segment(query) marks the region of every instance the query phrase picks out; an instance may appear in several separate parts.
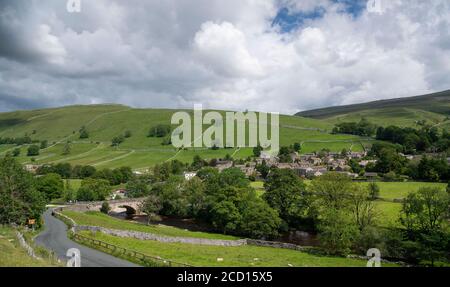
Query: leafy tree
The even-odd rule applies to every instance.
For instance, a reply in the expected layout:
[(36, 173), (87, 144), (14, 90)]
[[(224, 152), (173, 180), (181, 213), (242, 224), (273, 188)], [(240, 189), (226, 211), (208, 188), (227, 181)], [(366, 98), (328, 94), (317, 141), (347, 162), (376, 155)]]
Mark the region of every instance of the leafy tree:
[(67, 179), (71, 177), (72, 173), (72, 168), (70, 164), (68, 163), (59, 163), (51, 167), (51, 172), (59, 174), (61, 177)]
[(184, 217), (188, 215), (188, 209), (187, 198), (184, 193), (183, 182), (184, 184), (184, 178), (180, 176), (171, 175), (167, 181), (163, 184), (155, 185), (154, 189), (154, 193), (156, 193), (161, 200), (162, 205), (161, 214), (169, 216), (177, 216)]
[(238, 209), (233, 202), (225, 200), (223, 201), (214, 203), (211, 212), (211, 218), (213, 226), (218, 229), (222, 230), (224, 234), (236, 231), (241, 220), (241, 215)]
[(388, 173), (392, 171), (393, 171), (398, 174), (402, 174), (407, 161), (404, 157), (400, 155), (394, 150), (390, 148), (383, 148), (379, 153), (379, 158), (375, 166), (375, 169), (379, 172), (384, 173)]
[(282, 220), (290, 224), (294, 224), (302, 222), (306, 219), (309, 207), (310, 207), (310, 195), (306, 192), (306, 187), (303, 182), (292, 170), (286, 169), (273, 169), (266, 181), (264, 185), (266, 191), (263, 196), (263, 199), (273, 208), (277, 211)]
[(159, 124), (159, 125), (154, 126), (151, 128), (150, 128), (148, 136), (151, 137), (164, 137), (170, 133), (171, 129), (170, 125)]
[(46, 140), (44, 140), (40, 142), (40, 149), (44, 149), (47, 148), (48, 144), (48, 141)]
[(202, 168), (203, 167), (208, 165), (208, 163), (202, 159), (199, 155), (195, 155), (192, 162), (191, 166), (193, 170), (198, 170)]
[(263, 149), (260, 145), (257, 145), (257, 146), (253, 148), (253, 155), (256, 157), (260, 157), (261, 153)]
[(325, 251), (330, 254), (341, 255), (347, 255), (351, 250), (352, 246), (359, 236), (358, 226), (354, 222), (349, 214), (343, 210), (339, 210), (335, 208), (325, 209), (321, 216), (321, 220), (319, 226), (318, 225), (320, 242)]
[(240, 203), (241, 217), (241, 222), (239, 226), (240, 232), (251, 238), (266, 239), (275, 238), (278, 234), (278, 230), (281, 224), (281, 220), (278, 215), (277, 211), (272, 208), (263, 200), (255, 196), (248, 196), (245, 200)]
[(36, 190), (35, 187), (34, 177), (29, 172), (25, 171), (21, 165), (17, 161), (11, 157), (8, 156), (0, 160), (0, 224), (10, 224), (15, 223), (21, 225), (26, 223), (26, 220), (31, 218), (37, 220), (38, 225), (40, 225), (40, 218), (45, 209), (45, 196)]
[(377, 183), (375, 182), (370, 182), (368, 186), (369, 196), (370, 199), (373, 200), (377, 200), (375, 199), (379, 198), (380, 193), (380, 189)]
[(104, 200), (109, 195), (110, 191), (110, 187), (108, 181), (101, 179), (97, 179), (89, 178), (83, 180), (79, 189), (77, 193), (77, 199), (80, 201), (100, 201)]
[(132, 136), (132, 132), (129, 130), (128, 130), (124, 132), (124, 137), (126, 138), (130, 138)]
[(39, 155), (39, 146), (35, 145), (31, 145), (30, 147), (29, 145), (27, 152), (27, 156), (35, 156)]
[(270, 171), (270, 167), (267, 164), (265, 160), (263, 160), (261, 164), (259, 164), (254, 168), (262, 175), (260, 176), (264, 179), (266, 179)]
[(101, 209), (100, 207), (100, 212), (105, 213), (103, 214), (108, 214), (111, 209), (109, 203), (106, 201), (105, 200), (102, 204)]
[(66, 143), (63, 148), (62, 155), (69, 155), (71, 152), (71, 147), (70, 143)]
[(349, 191), (349, 208), (353, 217), (355, 223), (361, 232), (369, 227), (374, 227), (378, 214), (375, 206), (373, 202), (369, 200), (369, 192), (365, 189), (358, 185), (354, 185), (354, 188)]
[(83, 179), (89, 177), (93, 176), (95, 174), (96, 170), (96, 168), (92, 166), (86, 165), (87, 166), (82, 166), (80, 170), (79, 177)]
[(227, 168), (220, 173), (219, 178), (219, 183), (221, 187), (247, 187), (250, 185), (250, 181), (247, 179), (245, 174), (238, 168)]
[(47, 174), (37, 178), (37, 190), (45, 195), (48, 201), (55, 199), (61, 198), (63, 194), (64, 186), (63, 180), (59, 174), (52, 173), (48, 173), (50, 174)]
[(200, 217), (204, 214), (207, 207), (207, 202), (205, 189), (207, 189), (203, 181), (199, 177), (195, 177), (187, 181), (185, 181), (183, 185), (184, 194), (187, 198), (188, 210), (187, 212), (189, 216), (196, 217)]
[(15, 148), (12, 153), (12, 154), (14, 157), (18, 157), (20, 155), (21, 151), (21, 149), (19, 148)]
[(310, 188), (313, 192), (316, 198), (315, 205), (319, 210), (331, 209), (342, 210), (349, 207), (349, 192), (354, 188), (354, 184), (351, 179), (347, 176), (343, 174), (332, 172), (330, 172), (316, 178), (311, 182), (311, 186)]
[(110, 145), (114, 146), (118, 146), (125, 141), (125, 137), (122, 135), (118, 135), (120, 136), (117, 136), (112, 139), (112, 144)]
[(198, 171), (196, 175), (196, 176), (202, 180), (210, 180), (219, 176), (219, 172), (216, 168), (210, 167), (204, 167)]
[(363, 118), (358, 123), (354, 122), (345, 122), (336, 124), (333, 130), (333, 133), (341, 133), (357, 135), (362, 136), (371, 136), (375, 133), (376, 129), (376, 126), (368, 121), (367, 119)]
[(77, 197), (77, 193), (75, 189), (71, 186), (69, 180), (65, 180), (65, 185), (62, 197), (65, 202), (71, 202), (75, 201)]
[(300, 152), (301, 148), (301, 144), (297, 142), (295, 143), (294, 143), (293, 147), (294, 151), (299, 152)]
[(415, 192), (409, 193), (403, 203), (400, 220), (403, 226), (411, 233), (416, 233), (431, 234), (434, 232), (440, 231), (447, 214), (450, 202), (449, 195), (443, 190), (439, 188), (429, 187), (424, 187)]
[(136, 198), (146, 196), (150, 194), (151, 186), (151, 182), (148, 177), (144, 176), (135, 176), (126, 184), (127, 196), (132, 198)]
[(149, 225), (152, 220), (158, 219), (158, 215), (162, 207), (161, 201), (158, 196), (153, 195), (148, 196), (141, 205), (140, 208), (141, 211), (147, 214), (147, 225), (148, 223)]
[(85, 139), (89, 138), (89, 134), (85, 126), (83, 126), (79, 131), (79, 138), (81, 139)]

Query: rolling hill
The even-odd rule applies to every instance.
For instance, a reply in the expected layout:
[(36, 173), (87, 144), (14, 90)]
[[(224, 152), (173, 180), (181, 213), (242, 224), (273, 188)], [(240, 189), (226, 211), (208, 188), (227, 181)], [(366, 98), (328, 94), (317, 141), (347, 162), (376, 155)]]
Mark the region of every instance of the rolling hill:
[[(162, 138), (147, 137), (150, 128), (157, 124), (169, 124), (172, 114), (177, 110), (163, 109), (139, 109), (121, 105), (99, 105), (71, 106), (56, 108), (0, 113), (0, 138), (9, 138), (28, 136), (37, 141), (48, 140), (48, 147), (40, 150), (40, 155), (32, 157), (27, 156), (28, 145), (20, 145), (21, 152), (17, 159), (24, 164), (33, 162), (39, 164), (68, 162), (72, 164), (91, 165), (100, 168), (113, 168), (123, 166), (130, 166), (135, 169), (144, 169), (168, 160), (175, 159), (185, 162), (190, 162), (197, 153), (204, 159), (221, 158), (228, 154), (236, 158), (244, 158), (252, 154), (252, 148), (219, 149), (195, 148), (179, 151), (170, 145), (162, 145)], [(297, 142), (303, 142), (303, 152), (310, 152), (326, 148), (336, 152), (345, 148), (357, 151), (370, 144), (370, 140), (349, 135), (333, 135), (329, 132), (334, 125), (324, 121), (294, 116), (280, 115), (280, 145), (287, 145)], [(118, 147), (111, 147), (111, 139), (127, 131), (131, 131), (132, 136), (128, 138)], [(17, 145), (0, 145), (0, 156), (17, 148)], [(78, 131), (84, 125), (89, 133), (89, 138), (80, 140)], [(71, 148), (70, 154), (63, 155), (63, 148), (69, 141)]]
[(303, 111), (296, 114), (298, 116), (316, 119), (320, 119), (332, 124), (349, 121), (358, 121), (363, 117), (379, 125), (387, 126), (392, 124), (400, 126), (415, 126), (417, 121), (424, 120), (435, 125), (447, 128), (449, 124), (447, 119), (450, 114), (450, 90), (442, 92), (418, 96), (377, 101), (359, 104), (332, 107)]

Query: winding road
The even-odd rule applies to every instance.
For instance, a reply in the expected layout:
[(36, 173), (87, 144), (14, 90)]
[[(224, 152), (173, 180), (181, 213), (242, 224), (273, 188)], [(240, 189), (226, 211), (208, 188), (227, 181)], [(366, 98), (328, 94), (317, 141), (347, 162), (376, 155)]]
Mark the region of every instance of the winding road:
[(80, 250), (81, 258), (81, 267), (138, 267), (138, 265), (132, 263), (84, 246), (77, 243), (69, 239), (67, 235), (67, 226), (61, 221), (51, 215), (51, 210), (49, 209), (44, 214), (45, 230), (35, 238), (35, 243), (46, 248), (46, 249), (51, 250), (62, 260), (67, 260), (66, 253), (69, 248), (76, 248)]

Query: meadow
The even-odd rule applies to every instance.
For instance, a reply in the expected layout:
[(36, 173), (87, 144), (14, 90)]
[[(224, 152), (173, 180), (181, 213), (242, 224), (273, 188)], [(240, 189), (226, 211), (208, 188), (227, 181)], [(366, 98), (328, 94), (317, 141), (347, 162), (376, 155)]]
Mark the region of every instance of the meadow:
[(188, 244), (176, 243), (162, 243), (157, 241), (123, 238), (107, 235), (101, 233), (81, 232), (84, 236), (103, 241), (114, 245), (143, 253), (147, 255), (156, 257), (158, 256), (164, 259), (200, 267), (204, 266), (213, 267), (276, 267), (362, 267), (366, 266), (367, 260), (354, 259), (342, 257), (323, 256), (311, 254), (304, 252), (286, 249), (246, 245), (234, 247), (212, 246)]
[(49, 267), (56, 266), (60, 265), (49, 259), (42, 256), (42, 259), (34, 259), (28, 255), (26, 251), (19, 245), (18, 240), (15, 234), (15, 230), (9, 227), (1, 226), (0, 224), (0, 267)]
[(124, 230), (129, 230), (156, 234), (164, 236), (179, 237), (189, 237), (211, 239), (236, 240), (237, 237), (228, 235), (213, 233), (190, 231), (183, 229), (164, 225), (156, 224), (146, 225), (132, 221), (128, 221), (117, 219), (99, 212), (90, 211), (84, 213), (66, 210), (62, 213), (71, 218), (79, 225), (96, 226), (100, 226), (113, 229)]
[[(176, 149), (171, 145), (162, 145), (163, 138), (148, 137), (149, 129), (158, 124), (169, 124), (172, 114), (177, 110), (159, 109), (137, 109), (119, 105), (91, 105), (87, 106), (71, 106), (59, 108), (0, 113), (0, 137), (22, 137), (26, 135), (37, 141), (47, 140), (48, 146), (40, 151), (38, 156), (27, 156), (28, 145), (19, 146), (21, 152), (17, 159), (24, 164), (39, 164), (68, 162), (74, 165), (92, 165), (98, 168), (114, 168), (122, 166), (129, 166), (137, 170), (143, 170), (165, 161), (177, 159), (183, 162), (191, 162), (194, 155), (199, 155), (204, 159), (222, 158), (229, 154), (238, 159), (252, 155), (252, 148), (231, 148), (214, 150), (205, 148), (189, 148), (181, 151)], [(371, 140), (351, 135), (334, 135), (330, 133), (334, 125), (324, 121), (285, 115), (280, 115), (280, 145), (290, 145), (296, 142), (303, 143), (302, 153), (318, 151), (324, 148), (339, 152), (344, 148), (355, 151), (360, 151), (371, 145)], [(111, 138), (122, 134), (126, 131), (130, 131), (131, 135), (118, 147), (111, 147)], [(0, 155), (4, 155), (18, 147), (14, 145), (0, 145)], [(90, 135), (88, 139), (79, 139), (79, 130), (84, 126)], [(70, 146), (70, 153), (65, 155), (62, 153), (67, 142)]]

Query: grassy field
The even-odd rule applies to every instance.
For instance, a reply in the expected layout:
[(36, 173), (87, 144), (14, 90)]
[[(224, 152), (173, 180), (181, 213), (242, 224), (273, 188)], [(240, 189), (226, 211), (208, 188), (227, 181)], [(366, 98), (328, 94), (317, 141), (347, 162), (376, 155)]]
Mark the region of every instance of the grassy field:
[(385, 126), (389, 125), (408, 126), (416, 126), (416, 121), (425, 120), (429, 123), (441, 126), (442, 125), (448, 125), (447, 116), (450, 110), (450, 90), (442, 92), (421, 96), (384, 100), (352, 105), (331, 107), (301, 112), (296, 115), (318, 119), (325, 119), (329, 124), (333, 124), (344, 121), (358, 121), (363, 117), (376, 124)]
[(190, 231), (174, 227), (162, 225), (146, 225), (139, 223), (117, 219), (99, 212), (92, 212), (92, 211), (83, 213), (66, 210), (62, 213), (73, 219), (78, 225), (100, 226), (113, 229), (124, 230), (130, 230), (157, 234), (165, 236), (184, 237), (190, 237), (212, 239), (219, 239), (234, 240), (239, 238), (233, 236), (214, 233), (198, 232)]
[[(141, 240), (111, 236), (100, 233), (83, 232), (82, 235), (113, 244), (125, 248), (143, 253), (150, 256), (158, 256), (165, 259), (196, 266), (212, 266), (210, 267), (225, 266), (232, 267), (236, 266), (243, 267), (247, 266), (284, 267), (292, 266), (299, 267), (329, 267), (333, 266), (338, 267), (357, 266), (362, 267), (366, 265), (366, 261), (364, 260), (336, 257), (320, 256), (292, 250), (266, 247), (259, 247), (247, 245), (235, 247), (209, 246), (201, 245), (174, 243), (163, 243), (155, 241), (145, 240)], [(224, 261), (217, 261), (220, 257)]]
[[(417, 182), (376, 182), (380, 188), (380, 200), (375, 201), (379, 214), (379, 225), (384, 227), (395, 226), (400, 226), (398, 220), (402, 206), (401, 202), (394, 202), (394, 200), (400, 200), (406, 197), (411, 192), (416, 191), (423, 187), (437, 187), (442, 189), (446, 188), (447, 184), (443, 183)], [(257, 193), (261, 196), (264, 192), (264, 182), (260, 181), (251, 182), (251, 186), (256, 189)], [(368, 182), (357, 182), (365, 187), (369, 184)], [(304, 180), (304, 183), (308, 186), (311, 181), (309, 180)]]
[(446, 120), (446, 116), (441, 114), (425, 111), (415, 109), (403, 108), (383, 108), (385, 109), (369, 110), (365, 110), (357, 112), (329, 117), (326, 121), (332, 124), (343, 122), (357, 122), (364, 118), (375, 124), (382, 126), (386, 126), (393, 125), (405, 127), (413, 127), (418, 128), (417, 121), (426, 120), (430, 124), (443, 124)]
[[(410, 192), (416, 191), (423, 187), (435, 187), (439, 188), (444, 189), (446, 188), (447, 184), (443, 183), (419, 182), (376, 182), (380, 188), (380, 197), (384, 200), (392, 201), (395, 199), (402, 199), (406, 197)], [(362, 182), (358, 184), (366, 186), (370, 183), (367, 182)]]
[[(113, 168), (123, 166), (130, 166), (136, 169), (144, 169), (167, 160), (176, 159), (186, 162), (191, 162), (194, 155), (198, 154), (207, 159), (224, 157), (227, 153), (236, 158), (245, 158), (252, 155), (252, 148), (241, 148), (212, 150), (203, 148), (178, 151), (172, 146), (163, 146), (161, 138), (146, 137), (150, 128), (158, 124), (169, 124), (172, 114), (177, 110), (157, 109), (137, 109), (119, 105), (91, 105), (87, 106), (71, 106), (59, 108), (37, 110), (0, 113), (0, 137), (20, 137), (27, 135), (36, 141), (48, 140), (48, 147), (41, 150), (39, 155), (34, 157), (27, 157), (27, 151), (28, 145), (23, 145), (18, 160), (23, 163), (34, 163), (38, 164), (68, 162), (74, 165), (92, 165), (98, 168)], [(303, 152), (309, 152), (318, 151), (323, 148), (328, 148), (334, 151), (340, 151), (344, 148), (360, 151), (363, 145), (371, 145), (369, 140), (350, 135), (333, 135), (329, 133), (333, 127), (329, 122), (293, 116), (280, 115), (280, 145), (289, 145), (300, 141), (304, 146)], [(123, 133), (128, 130), (132, 132), (132, 136), (118, 147), (111, 147), (111, 139)], [(90, 134), (88, 139), (79, 139), (79, 129), (84, 125)], [(17, 147), (13, 145), (0, 145), (0, 156)], [(69, 155), (63, 155), (63, 148), (68, 141), (72, 149)]]
[(40, 260), (34, 259), (28, 255), (24, 249), (19, 245), (18, 241), (13, 229), (8, 227), (0, 226), (0, 267), (44, 267), (59, 266), (48, 259), (42, 259)]

